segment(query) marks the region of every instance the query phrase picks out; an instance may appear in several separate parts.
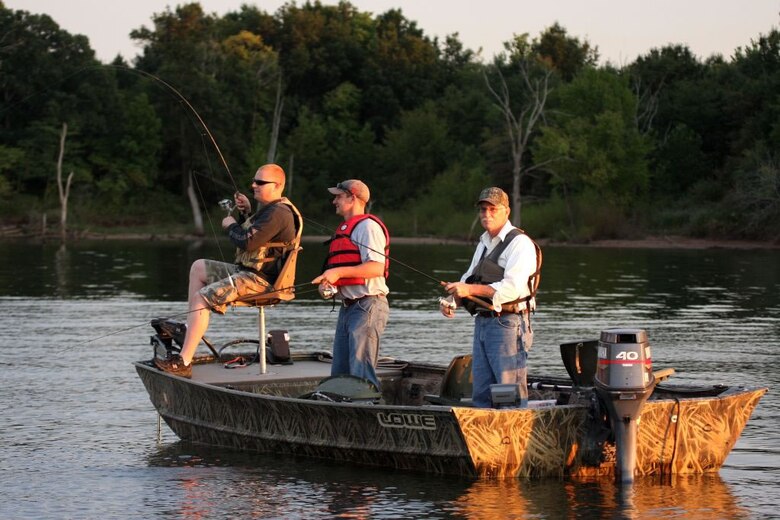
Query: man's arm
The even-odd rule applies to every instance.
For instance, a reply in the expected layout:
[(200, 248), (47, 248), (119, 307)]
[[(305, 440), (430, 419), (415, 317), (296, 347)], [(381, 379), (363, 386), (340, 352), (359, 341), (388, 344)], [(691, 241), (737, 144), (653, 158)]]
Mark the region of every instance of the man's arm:
[(311, 282), (317, 284), (326, 281), (331, 284), (335, 284), (340, 278), (372, 278), (384, 276), (384, 262), (380, 263), (375, 261), (368, 261), (355, 266), (347, 266), (335, 267), (327, 270)]
[(284, 204), (278, 203), (268, 210), (261, 213), (246, 230), (240, 225), (236, 223), (230, 225), (227, 229), (228, 237), (235, 246), (243, 250), (255, 250), (272, 241), (279, 241), (281, 236), (288, 234), (294, 237), (294, 221), (291, 210)]

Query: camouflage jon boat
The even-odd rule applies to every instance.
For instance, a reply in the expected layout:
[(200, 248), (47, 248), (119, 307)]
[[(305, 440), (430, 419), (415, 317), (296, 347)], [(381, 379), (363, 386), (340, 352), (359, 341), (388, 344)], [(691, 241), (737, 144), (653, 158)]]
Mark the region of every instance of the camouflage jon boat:
[[(519, 408), (519, 401), (488, 410), (470, 407), (470, 356), (457, 356), (449, 367), (385, 359), (378, 368), (382, 388), (381, 395), (364, 382), (347, 378), (331, 378), (328, 353), (296, 353), (267, 351), (267, 372), (261, 375), (258, 363), (239, 369), (225, 369), (225, 363), (236, 356), (213, 355), (196, 358), (191, 380), (160, 372), (149, 360), (134, 364), (156, 410), (175, 433), (184, 440), (242, 450), (281, 453), (408, 470), (479, 477), (612, 477), (622, 475), (624, 480), (639, 476), (718, 472), (766, 389), (717, 385), (707, 386), (675, 385), (663, 380), (665, 375), (650, 372), (649, 354), (644, 360), (644, 336), (631, 330), (626, 344), (636, 349), (624, 349), (626, 331), (616, 330), (596, 341), (561, 344), (564, 363), (571, 378), (529, 377), (528, 406)], [(636, 407), (631, 412), (623, 408), (626, 402)], [(611, 351), (610, 339), (619, 346)], [(642, 375), (633, 380), (630, 371)]]

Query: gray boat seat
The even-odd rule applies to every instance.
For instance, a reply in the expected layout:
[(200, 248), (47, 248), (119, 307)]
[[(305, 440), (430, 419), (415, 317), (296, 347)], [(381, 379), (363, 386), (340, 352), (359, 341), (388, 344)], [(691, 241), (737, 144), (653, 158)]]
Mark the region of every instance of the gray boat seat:
[(472, 355), (456, 355), (451, 361), (443, 376), (438, 395), (425, 395), (424, 400), (430, 404), (450, 406), (471, 406), (471, 401), (473, 384), (472, 367)]

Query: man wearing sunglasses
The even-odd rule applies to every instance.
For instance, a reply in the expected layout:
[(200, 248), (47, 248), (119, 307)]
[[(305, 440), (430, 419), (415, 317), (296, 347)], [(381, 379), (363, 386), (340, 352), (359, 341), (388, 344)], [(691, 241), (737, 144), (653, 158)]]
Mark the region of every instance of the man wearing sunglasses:
[(323, 273), (311, 282), (320, 285), (320, 293), (325, 294), (324, 288), (337, 290), (336, 298), (341, 301), (333, 347), (332, 375), (348, 374), (368, 380), (380, 390), (380, 383), (375, 371), (380, 345), (380, 337), (384, 330), (388, 319), (389, 309), (386, 296), (389, 290), (386, 284), (389, 265), (389, 233), (383, 222), (376, 216), (366, 213), (366, 206), (370, 198), (369, 188), (360, 180), (351, 179), (339, 183), (334, 187), (329, 188), (337, 214), (344, 219), (329, 242), (329, 250)]
[(223, 219), (222, 227), (236, 248), (235, 263), (229, 263), (206, 259), (198, 259), (192, 264), (189, 277), (187, 329), (180, 354), (174, 355), (167, 359), (155, 358), (155, 363), (159, 369), (185, 377), (191, 377), (191, 362), (197, 347), (208, 327), (211, 309), (223, 315), (227, 305), (242, 297), (265, 292), (274, 284), (295, 240), (297, 227), (302, 225), (300, 214), (291, 202), (282, 195), (285, 185), (285, 173), (281, 167), (275, 164), (266, 164), (258, 169), (250, 183), (254, 198), (258, 203), (258, 210), (252, 213), (252, 206), (247, 196), (239, 192), (234, 195), (236, 207), (239, 211), (238, 220), (230, 215)]

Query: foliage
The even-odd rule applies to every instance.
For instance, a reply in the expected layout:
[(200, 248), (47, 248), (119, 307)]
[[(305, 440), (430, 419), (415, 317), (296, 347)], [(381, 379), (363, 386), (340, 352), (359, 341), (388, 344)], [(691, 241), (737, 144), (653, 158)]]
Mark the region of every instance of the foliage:
[(724, 202), (733, 218), (732, 222), (737, 227), (732, 231), (749, 238), (762, 238), (777, 239), (780, 235), (780, 166), (780, 159), (777, 148), (767, 149), (765, 145), (760, 144), (747, 153), (742, 165), (736, 176), (735, 190)]
[[(516, 34), (493, 63), (485, 64), (453, 34), (437, 40), (396, 9), (372, 15), (345, 1), (332, 5), (289, 2), (273, 14), (247, 4), (221, 16), (206, 13), (199, 3), (187, 3), (152, 14), (149, 24), (131, 32), (142, 53), (131, 65), (118, 58), (106, 66), (97, 62), (86, 38), (63, 30), (49, 16), (0, 6), (0, 195), (3, 219), (37, 226), (42, 215), (57, 208), (55, 173), (60, 127), (68, 125), (63, 174), (74, 172), (70, 222), (73, 227), (153, 224), (184, 225), (196, 208), (211, 216), (217, 201), (237, 189), (248, 193), (250, 176), (274, 148), (278, 162), (288, 170), (288, 193), (310, 220), (335, 219), (327, 187), (347, 178), (365, 179), (372, 191), (372, 210), (386, 217), (394, 234), (475, 236), (473, 199), (481, 188), (495, 184), (511, 192), (519, 170), (518, 192), (523, 194), (522, 224), (536, 237), (574, 240), (635, 235), (643, 230), (777, 240), (778, 227), (777, 152), (780, 148), (780, 34), (775, 28), (735, 50), (729, 60), (718, 55), (702, 60), (680, 43), (654, 49), (622, 68), (598, 64), (598, 48), (555, 23), (537, 35)], [(511, 149), (506, 115), (521, 116), (536, 92), (527, 86), (543, 79), (550, 97), (520, 148)], [(495, 86), (505, 83), (508, 110), (497, 110), (485, 79)], [(197, 198), (192, 209), (185, 193), (191, 178), (197, 179)]]
[(647, 189), (649, 174), (645, 157), (649, 149), (649, 142), (638, 132), (634, 117), (635, 100), (625, 79), (603, 70), (586, 69), (573, 81), (557, 90), (552, 101), (555, 114), (534, 145), (534, 156), (537, 161), (549, 163), (545, 168), (552, 174), (551, 181), (563, 198), (591, 191), (599, 194), (602, 206), (607, 206), (619, 211), (628, 207), (636, 199), (641, 199)]

